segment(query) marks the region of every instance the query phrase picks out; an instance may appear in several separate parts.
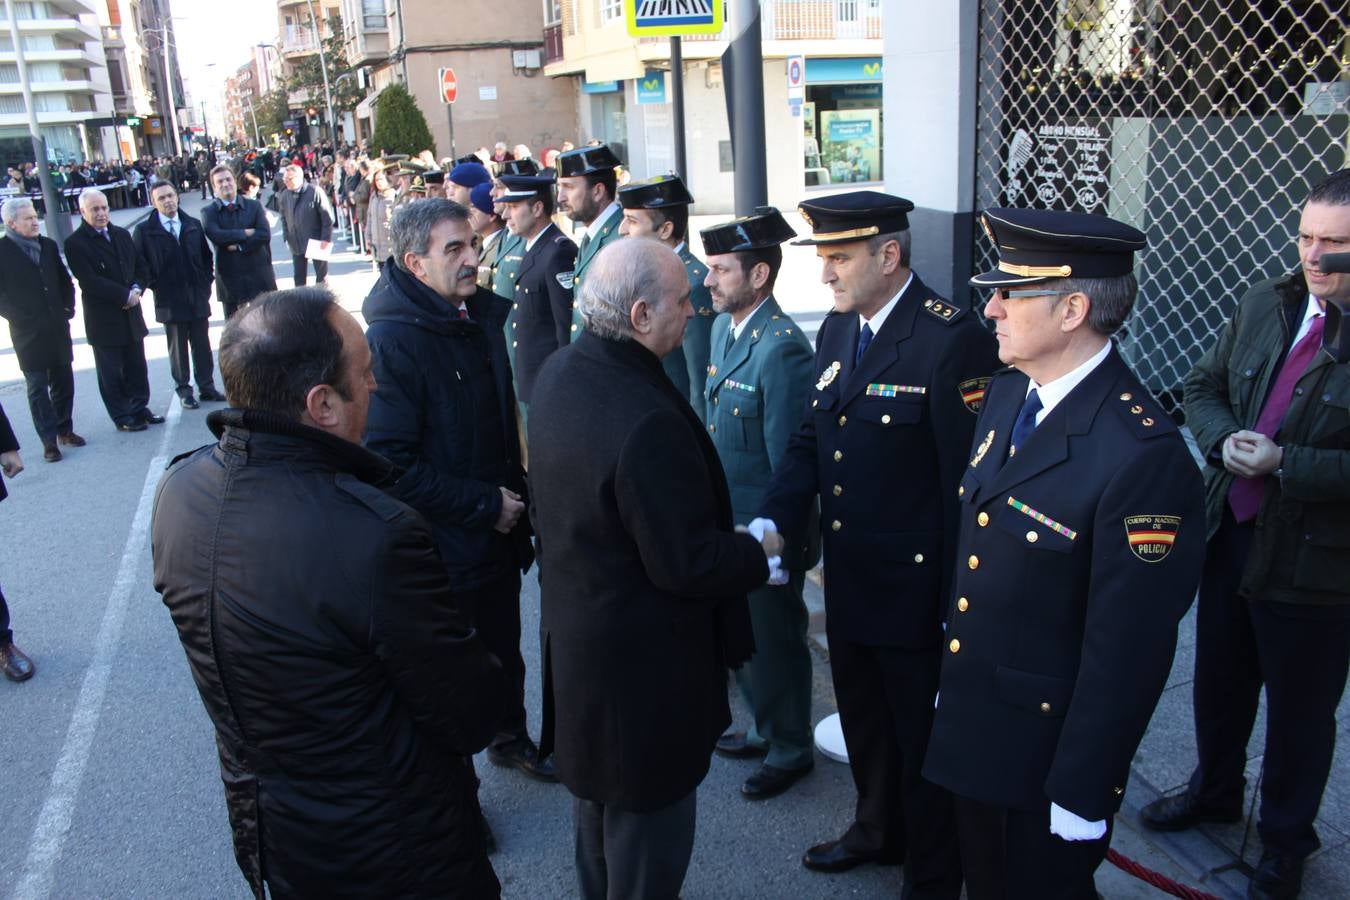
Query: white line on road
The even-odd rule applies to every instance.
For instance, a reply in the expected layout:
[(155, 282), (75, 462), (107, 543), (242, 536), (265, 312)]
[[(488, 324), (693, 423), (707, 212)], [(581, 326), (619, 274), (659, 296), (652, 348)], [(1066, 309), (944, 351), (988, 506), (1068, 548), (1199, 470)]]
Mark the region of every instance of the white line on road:
[(12, 897), (16, 900), (40, 900), (51, 893), (55, 865), (69, 830), (79, 791), (103, 708), (103, 703), (132, 591), (140, 586), (138, 564), (148, 538), (155, 489), (168, 461), (168, 449), (183, 408), (176, 396), (169, 408), (158, 451), (149, 467), (95, 644), (93, 659), (85, 674), (65, 740), (32, 836), (20, 881)]

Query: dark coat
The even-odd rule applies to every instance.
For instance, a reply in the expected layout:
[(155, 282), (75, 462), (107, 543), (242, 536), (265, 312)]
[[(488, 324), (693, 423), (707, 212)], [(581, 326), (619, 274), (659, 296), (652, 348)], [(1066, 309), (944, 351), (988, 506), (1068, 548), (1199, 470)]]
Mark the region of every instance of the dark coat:
[(153, 292), (156, 322), (190, 322), (211, 316), (210, 300), (214, 269), (213, 260), (201, 222), (179, 210), (180, 232), (177, 239), (163, 226), (158, 211), (153, 211), (136, 226), (133, 236), (147, 273), (147, 285)]
[(93, 346), (125, 346), (136, 340), (141, 340), (148, 334), (140, 304), (123, 310), (132, 286), (147, 287), (148, 276), (130, 233), (115, 225), (108, 225), (108, 240), (84, 221), (65, 241), (66, 258), (72, 274), (79, 283), (87, 340)]
[(308, 240), (330, 241), (332, 232), (333, 216), (331, 207), (324, 192), (311, 184), (304, 184), (298, 192), (284, 189), (276, 194), (283, 227), (283, 236), (293, 256), (305, 256)]
[(995, 805), (1045, 813), (1051, 801), (1090, 821), (1110, 819), (1121, 804), (1130, 766), (1172, 666), (1178, 623), (1194, 598), (1206, 549), (1200, 472), (1176, 428), (1114, 350), (1052, 410), (1007, 463), (1009, 437), (1027, 392), (1027, 376), (1009, 369), (995, 378), (989, 390), (960, 485), (961, 523), (953, 605), (948, 614), (939, 698), (924, 770), (925, 777), (959, 795)]
[(12, 344), (22, 371), (41, 371), (69, 364), (73, 359), (69, 322), (75, 314), (74, 284), (61, 258), (58, 244), (44, 236), (40, 237), (40, 265), (35, 266), (25, 251), (11, 237), (0, 238), (0, 270), (4, 275), (0, 282), (0, 316), (8, 320)]
[(753, 648), (746, 593), (767, 580), (764, 551), (750, 535), (733, 533), (731, 500), (716, 451), (687, 400), (669, 382), (658, 359), (638, 343), (602, 340), (589, 332), (551, 357), (541, 372), (529, 420), (534, 525), (539, 536), (544, 712), (540, 754), (555, 750), (558, 776), (575, 796), (629, 811), (654, 811), (690, 794), (706, 775), (715, 741), (730, 723), (725, 669), (745, 662)]
[(521, 402), (530, 403), (534, 384), (540, 368), (547, 357), (570, 342), (573, 297), (572, 272), (577, 250), (576, 245), (551, 222), (525, 253), (516, 276), (513, 334), (516, 374)]
[(151, 533), (155, 586), (173, 617), (204, 706), (214, 724), (237, 861), (259, 899), (265, 880), (278, 897), (497, 897), (499, 885), (486, 858), (470, 755), (488, 744), (506, 697), (500, 669), (453, 603), (448, 580), (425, 519), (381, 490), (398, 474), (395, 466), (358, 446), (274, 415), (226, 408), (207, 419), (220, 441), (178, 459), (165, 473), (156, 492)]
[[(264, 209), (258, 201), (241, 196), (235, 199), (232, 210), (217, 202), (209, 203), (201, 209), (202, 222), (207, 238), (216, 248), (216, 297), (223, 303), (241, 305), (264, 293), (277, 289), (270, 247), (271, 232)], [(254, 229), (253, 236), (246, 236), (244, 231)]]
[(941, 637), (941, 613), (947, 599), (955, 553), (957, 492), (984, 387), (998, 363), (995, 341), (970, 308), (935, 295), (915, 274), (855, 371), (854, 362), (859, 330), (858, 315), (830, 313), (819, 328), (810, 407), (768, 489), (762, 515), (775, 521), (787, 540), (795, 542), (810, 523), (811, 500), (819, 494), (824, 559), (827, 615), (831, 632), (859, 644), (919, 649), (936, 647)]
[(466, 303), (471, 320), (457, 320), (449, 303), (389, 262), (362, 306), (378, 389), (371, 400), (365, 436), (366, 445), (407, 470), (390, 492), (426, 516), (436, 530), (442, 554), (456, 588), (467, 588), (499, 578), (515, 567), (525, 572), (533, 561), (528, 520), (524, 515), (509, 536), (493, 530), (502, 506), (501, 485), (526, 496), (510, 371), (503, 332), (507, 302), (481, 288)]
[[(0, 453), (16, 451), (21, 448), (2, 406), (0, 406)], [(4, 500), (9, 495), (2, 476), (0, 476), (0, 500)]]

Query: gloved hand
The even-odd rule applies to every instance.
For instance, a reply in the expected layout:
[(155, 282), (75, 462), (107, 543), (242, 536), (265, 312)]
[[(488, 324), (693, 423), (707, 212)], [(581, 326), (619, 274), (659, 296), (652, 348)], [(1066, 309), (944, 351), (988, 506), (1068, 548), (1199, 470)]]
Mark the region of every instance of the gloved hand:
[(787, 584), (789, 577), (788, 571), (780, 568), (782, 563), (781, 556), (774, 555), (768, 559), (769, 573), (768, 584), (776, 586)]
[(1050, 832), (1068, 841), (1098, 840), (1106, 834), (1107, 829), (1105, 820), (1093, 821), (1086, 820), (1052, 802), (1050, 809)]

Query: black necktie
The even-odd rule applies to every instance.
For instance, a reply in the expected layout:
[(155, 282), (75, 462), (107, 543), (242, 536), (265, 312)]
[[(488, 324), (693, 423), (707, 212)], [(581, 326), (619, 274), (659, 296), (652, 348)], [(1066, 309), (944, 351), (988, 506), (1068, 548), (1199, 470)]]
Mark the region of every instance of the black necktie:
[(1036, 416), (1042, 410), (1043, 405), (1036, 389), (1033, 388), (1027, 396), (1012, 430), (1009, 456), (1014, 455), (1018, 447), (1021, 447), (1030, 436), (1036, 427)]
[(855, 368), (860, 364), (862, 359), (874, 336), (869, 324), (865, 322), (860, 331), (855, 359)]

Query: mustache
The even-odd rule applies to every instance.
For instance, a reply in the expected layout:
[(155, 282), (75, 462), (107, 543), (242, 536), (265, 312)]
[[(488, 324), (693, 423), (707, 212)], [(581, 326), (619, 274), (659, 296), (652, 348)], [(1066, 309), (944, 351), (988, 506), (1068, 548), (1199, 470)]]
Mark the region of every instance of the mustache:
[(476, 279), (478, 272), (477, 268), (465, 265), (460, 267), (457, 276), (458, 280)]

